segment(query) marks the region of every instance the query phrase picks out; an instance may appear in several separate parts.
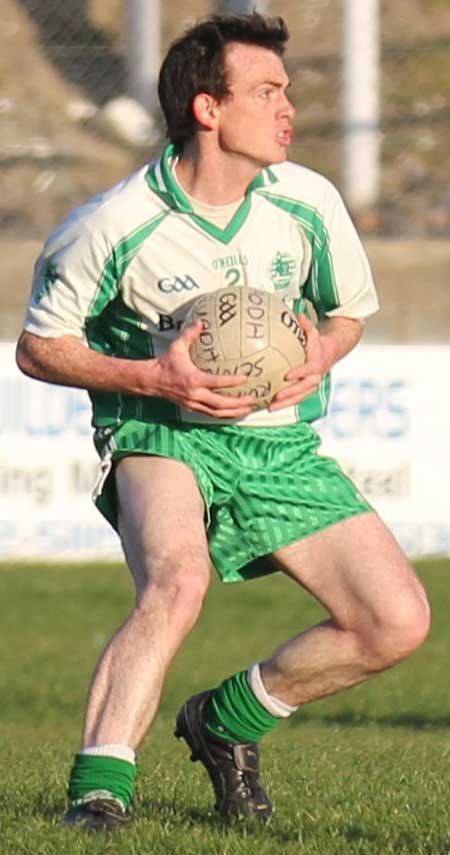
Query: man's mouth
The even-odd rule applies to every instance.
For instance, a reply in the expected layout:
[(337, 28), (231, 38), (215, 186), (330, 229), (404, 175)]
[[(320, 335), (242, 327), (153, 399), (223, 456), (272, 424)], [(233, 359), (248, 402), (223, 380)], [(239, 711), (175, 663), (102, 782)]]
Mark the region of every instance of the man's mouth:
[(289, 145), (292, 139), (292, 131), (290, 128), (279, 132), (277, 135), (277, 140), (281, 145), (285, 146)]

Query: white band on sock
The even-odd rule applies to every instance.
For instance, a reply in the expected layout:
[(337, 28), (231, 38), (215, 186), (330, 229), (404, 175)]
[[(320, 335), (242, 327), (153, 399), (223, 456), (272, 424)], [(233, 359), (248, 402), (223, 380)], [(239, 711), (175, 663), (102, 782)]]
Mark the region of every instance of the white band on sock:
[(291, 706), (269, 694), (264, 686), (261, 674), (259, 662), (249, 667), (248, 672), (249, 684), (255, 696), (266, 710), (274, 716), (281, 718), (287, 718), (299, 708), (298, 706)]
[(135, 763), (135, 753), (133, 749), (127, 746), (118, 744), (107, 744), (105, 745), (82, 748), (79, 752), (80, 754), (111, 757), (129, 762), (134, 765)]

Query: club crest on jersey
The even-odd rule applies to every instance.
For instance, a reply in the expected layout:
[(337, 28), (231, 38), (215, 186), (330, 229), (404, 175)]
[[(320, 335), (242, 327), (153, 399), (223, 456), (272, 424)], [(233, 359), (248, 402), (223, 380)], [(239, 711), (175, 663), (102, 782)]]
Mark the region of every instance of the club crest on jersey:
[(186, 274), (181, 276), (165, 277), (160, 279), (157, 284), (160, 291), (167, 294), (172, 293), (179, 293), (185, 291), (190, 291), (201, 288), (199, 285), (190, 275)]
[(277, 251), (276, 255), (270, 262), (268, 270), (271, 280), (276, 290), (282, 290), (288, 288), (294, 275), (296, 268), (295, 258), (288, 253)]
[(56, 266), (52, 263), (48, 263), (43, 273), (41, 281), (34, 298), (34, 303), (40, 303), (43, 298), (48, 294), (51, 288), (59, 278), (59, 274)]

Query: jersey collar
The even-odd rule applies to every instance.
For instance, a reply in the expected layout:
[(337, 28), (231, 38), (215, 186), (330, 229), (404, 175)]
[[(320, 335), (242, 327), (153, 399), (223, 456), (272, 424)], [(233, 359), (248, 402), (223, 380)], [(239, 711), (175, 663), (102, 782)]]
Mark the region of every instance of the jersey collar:
[(149, 166), (146, 175), (147, 182), (151, 190), (155, 193), (170, 207), (181, 213), (187, 214), (205, 232), (225, 244), (229, 243), (245, 223), (250, 212), (252, 191), (257, 191), (279, 181), (272, 170), (268, 167), (262, 170), (248, 186), (244, 199), (225, 228), (221, 228), (195, 213), (190, 201), (174, 178), (173, 173), (173, 163), (180, 153), (180, 148), (170, 143), (164, 150), (161, 158)]

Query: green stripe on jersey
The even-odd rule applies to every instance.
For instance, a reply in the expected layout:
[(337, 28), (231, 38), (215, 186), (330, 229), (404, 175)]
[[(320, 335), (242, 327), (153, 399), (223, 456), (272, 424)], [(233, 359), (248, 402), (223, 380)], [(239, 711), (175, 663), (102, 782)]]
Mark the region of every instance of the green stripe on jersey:
[[(151, 359), (155, 356), (152, 335), (147, 329), (141, 316), (129, 308), (119, 295), (106, 308), (102, 315), (90, 319), (87, 327), (90, 346), (96, 351), (120, 358), (139, 359)], [(180, 419), (178, 406), (164, 398), (128, 395), (115, 393), (93, 391), (89, 393), (93, 406), (93, 424), (98, 427), (116, 424), (125, 419), (131, 419), (177, 423)]]
[(156, 215), (149, 221), (141, 225), (135, 229), (115, 246), (106, 262), (88, 313), (88, 318), (99, 315), (105, 308), (118, 294), (118, 286), (128, 266), (141, 246), (167, 216), (169, 211), (165, 211)]
[[(310, 422), (324, 417), (327, 411), (331, 390), (331, 376), (328, 372), (321, 380), (318, 390), (312, 393), (296, 407), (297, 421), (303, 421)], [(293, 301), (293, 311), (297, 314), (303, 313), (309, 316), (308, 309), (304, 298), (300, 297)]]
[(330, 247), (330, 239), (328, 231), (318, 210), (311, 206), (288, 197), (260, 191), (260, 195), (294, 217), (302, 227), (313, 251), (313, 259), (309, 276), (305, 284), (305, 294), (317, 307), (319, 314), (323, 314), (338, 307), (339, 300)]
[[(129, 265), (143, 244), (165, 219), (169, 211), (159, 213), (148, 221), (136, 228), (118, 243), (111, 253), (105, 265), (85, 323), (86, 334), (90, 346), (99, 352), (122, 358), (147, 359), (154, 358), (153, 340), (145, 325), (141, 316), (127, 307), (119, 293), (119, 284)], [(93, 424), (98, 427), (118, 423), (126, 418), (179, 422), (179, 411), (177, 406), (169, 401), (160, 398), (96, 392), (89, 392), (93, 407)]]

